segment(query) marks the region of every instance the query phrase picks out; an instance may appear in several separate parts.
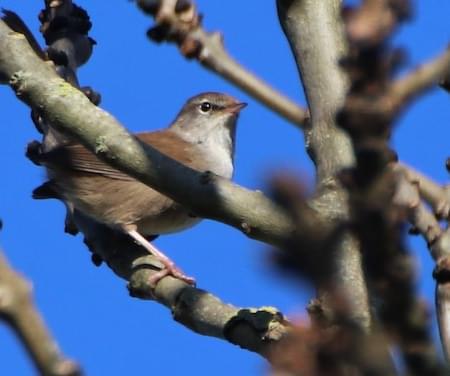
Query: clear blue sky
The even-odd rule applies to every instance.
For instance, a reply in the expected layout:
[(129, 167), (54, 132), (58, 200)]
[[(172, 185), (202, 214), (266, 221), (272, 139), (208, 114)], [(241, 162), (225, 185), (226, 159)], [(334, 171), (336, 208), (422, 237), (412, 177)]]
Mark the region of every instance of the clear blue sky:
[[(129, 298), (124, 283), (105, 266), (94, 267), (80, 236), (72, 237), (63, 232), (64, 208), (58, 201), (32, 201), (30, 192), (43, 180), (44, 172), (23, 157), (26, 143), (39, 137), (29, 119), (29, 109), (17, 101), (9, 88), (0, 86), (1, 125), (0, 129), (2, 174), (0, 212), (5, 227), (0, 234), (0, 243), (11, 263), (33, 282), (35, 300), (64, 353), (79, 361), (89, 375), (161, 374), (182, 375), (248, 375), (265, 373), (267, 366), (260, 357), (216, 339), (198, 336), (172, 321), (168, 310), (155, 303)], [(145, 38), (145, 31), (151, 21), (129, 1), (95, 2), (84, 0), (77, 3), (87, 8), (93, 23), (91, 35), (98, 43), (90, 62), (78, 72), (81, 84), (91, 86), (103, 95), (102, 106), (133, 131), (162, 128), (171, 121), (186, 98), (203, 91), (224, 91), (250, 103), (239, 122), (235, 181), (247, 187), (264, 189), (270, 171), (284, 167), (292, 168), (311, 182), (313, 178), (311, 164), (304, 152), (303, 137), (294, 127), (218, 77), (202, 69), (197, 63), (185, 61), (173, 45), (154, 45)], [(200, 288), (207, 289), (227, 302), (242, 306), (274, 305), (294, 319), (304, 316), (304, 307), (312, 291), (277, 273), (268, 262), (268, 246), (246, 238), (236, 230), (212, 221), (204, 221), (192, 230), (158, 239), (157, 244), (174, 258), (187, 273), (196, 277)], [(204, 22), (208, 30), (222, 30), (229, 52), (246, 66), (292, 98), (304, 104), (296, 69), (276, 16), (275, 1), (216, 1), (198, 0), (198, 6), (205, 16)], [(400, 158), (442, 182), (448, 178), (443, 163), (449, 155), (450, 123), (449, 96), (436, 89), (403, 115), (398, 124), (394, 139)], [(409, 49), (409, 67), (441, 52), (450, 40), (448, 21), (450, 2), (446, 0), (417, 1), (416, 18), (401, 29), (394, 42)], [(31, 364), (10, 330), (0, 323), (0, 370), (3, 375), (34, 375)], [(431, 275), (433, 265), (422, 240), (414, 238), (410, 243), (419, 256), (420, 292), (433, 305), (434, 284)], [(17, 11), (35, 33), (38, 29), (37, 15), (43, 1), (19, 2), (12, 0), (0, 0), (0, 6)]]

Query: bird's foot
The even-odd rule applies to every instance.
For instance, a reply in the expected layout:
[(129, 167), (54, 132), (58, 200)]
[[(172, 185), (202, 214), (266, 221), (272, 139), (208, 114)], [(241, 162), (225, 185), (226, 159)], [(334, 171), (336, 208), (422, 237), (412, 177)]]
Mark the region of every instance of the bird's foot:
[(173, 261), (140, 234), (136, 230), (135, 228), (128, 226), (130, 227), (124, 229), (135, 241), (143, 247), (159, 261), (160, 261), (165, 268), (155, 273), (150, 277), (149, 281), (152, 287), (155, 287), (158, 282), (164, 277), (170, 275), (176, 278), (181, 280), (190, 285), (195, 285), (195, 279), (184, 274), (184, 273), (181, 269), (177, 267)]
[(160, 259), (158, 258), (161, 263), (166, 267), (155, 273), (149, 278), (149, 282), (152, 287), (155, 287), (159, 281), (163, 278), (167, 276), (172, 276), (185, 282), (190, 285), (195, 286), (196, 282), (194, 278), (188, 276), (178, 267), (169, 259)]

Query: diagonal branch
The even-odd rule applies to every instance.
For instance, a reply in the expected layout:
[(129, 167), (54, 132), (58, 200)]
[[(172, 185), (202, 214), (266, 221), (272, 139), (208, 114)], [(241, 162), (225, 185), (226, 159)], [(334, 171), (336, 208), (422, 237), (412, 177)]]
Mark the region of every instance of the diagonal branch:
[[(151, 297), (171, 310), (174, 320), (199, 334), (226, 340), (245, 349), (258, 353), (265, 357), (269, 354), (273, 346), (277, 345), (289, 331), (289, 324), (281, 313), (275, 308), (271, 307), (249, 308), (239, 308), (225, 303), (207, 291), (193, 287), (178, 279), (169, 276), (160, 280)], [(130, 292), (137, 294), (142, 293), (139, 298), (148, 298), (149, 282), (152, 274), (157, 271), (147, 268), (139, 268), (140, 264), (147, 266), (153, 261), (146, 259), (152, 256), (145, 256), (135, 261), (133, 273), (129, 285)]]
[(396, 164), (392, 167), (399, 175), (396, 194), (394, 198), (394, 202), (406, 208), (408, 219), (417, 231), (423, 236), (427, 243), (431, 254), (436, 263), (436, 265), (433, 275), (436, 281), (436, 309), (439, 326), (439, 331), (445, 355), (450, 360), (450, 229), (443, 230), (435, 216), (428, 209), (422, 201), (420, 196), (423, 191), (427, 192), (427, 197), (433, 202), (438, 203), (442, 202), (444, 194), (443, 189), (426, 177), (407, 166), (400, 164)]
[(443, 218), (450, 219), (450, 187), (446, 186), (442, 187), (428, 177), (409, 166), (400, 163), (395, 166), (395, 168), (402, 171), (407, 176), (408, 180), (416, 184), (421, 197), (433, 208), (434, 212), (438, 217)]
[(261, 80), (233, 59), (224, 48), (222, 35), (217, 32), (210, 33), (205, 31), (201, 24), (201, 18), (193, 1), (184, 1), (179, 5), (177, 0), (140, 0), (136, 3), (144, 11), (154, 16), (156, 25), (149, 30), (148, 36), (158, 42), (167, 41), (176, 43), (179, 47), (182, 54), (188, 58), (195, 58), (205, 67), (234, 84), (277, 113), (298, 126), (304, 126), (309, 116), (308, 111), (302, 108)]
[(426, 90), (437, 85), (445, 79), (450, 73), (450, 48), (447, 48), (446, 51), (434, 59), (420, 66), (410, 73), (394, 82), (391, 86), (386, 96), (386, 100), (395, 108), (404, 106)]
[(154, 288), (150, 283), (152, 275), (158, 272), (161, 265), (150, 255), (138, 245), (130, 242), (129, 238), (120, 233), (111, 233), (111, 229), (101, 224), (92, 224), (87, 218), (76, 212), (74, 217), (80, 230), (84, 232), (89, 247), (95, 250), (96, 254), (110, 266), (116, 274), (129, 281), (128, 286), (130, 295), (142, 299), (152, 299), (169, 308), (175, 320), (191, 330), (199, 334), (226, 340), (245, 349), (258, 353), (266, 357), (272, 348), (278, 344), (289, 331), (289, 324), (281, 313), (276, 309), (271, 307), (251, 308), (240, 308), (225, 303), (207, 291), (193, 287), (178, 279), (168, 276), (162, 278)]
[(277, 243), (293, 230), (292, 224), (282, 210), (260, 192), (247, 190), (227, 180), (214, 175), (195, 171), (165, 156), (149, 146), (141, 144), (132, 136), (111, 115), (95, 106), (78, 90), (57, 76), (51, 63), (45, 63), (37, 57), (22, 35), (13, 32), (0, 20), (0, 76), (6, 78), (18, 97), (33, 108), (38, 108), (43, 117), (57, 130), (78, 140), (103, 160), (188, 207), (198, 216), (219, 220), (244, 232), (247, 236), (273, 244)]
[[(131, 266), (128, 287), (131, 295), (143, 299), (153, 299), (170, 309), (173, 319), (196, 333), (225, 340), (244, 349), (258, 353), (266, 358), (271, 350), (283, 340), (290, 330), (290, 325), (282, 314), (275, 307), (245, 308), (237, 307), (224, 303), (217, 297), (205, 290), (193, 287), (178, 279), (168, 276), (160, 280), (154, 289), (150, 284), (151, 276), (158, 271), (149, 267), (154, 261), (151, 256), (146, 255), (135, 259)], [(112, 262), (113, 267), (117, 267), (124, 271), (123, 258), (119, 258)], [(153, 291), (151, 297), (148, 291)]]
[(0, 251), (0, 319), (5, 321), (17, 334), (26, 348), (36, 367), (42, 375), (57, 376), (74, 376), (81, 375), (81, 371), (76, 363), (66, 358), (60, 351), (57, 345), (45, 325), (42, 318), (35, 308), (32, 301), (30, 284), (19, 274), (10, 267), (2, 253)]
[[(201, 190), (200, 198), (206, 196), (206, 200), (193, 199), (200, 206), (193, 208), (197, 213), (210, 206), (213, 213), (216, 207), (217, 213), (234, 212), (234, 220), (240, 229), (250, 235), (258, 234), (275, 242), (284, 237), (283, 233), (292, 227), (285, 215), (268, 199), (258, 192), (252, 192), (236, 186), (224, 179), (219, 179), (207, 173), (202, 174), (189, 169), (148, 148), (153, 161), (148, 159), (144, 146), (138, 143), (108, 114), (91, 104), (83, 94), (57, 76), (51, 62), (45, 63), (34, 54), (21, 34), (13, 33), (0, 20), (0, 73), (7, 78), (19, 97), (35, 109), (53, 126), (70, 135), (81, 136), (83, 142), (99, 154), (120, 163), (121, 158), (113, 154), (117, 147), (125, 151), (124, 161), (135, 161), (140, 175), (149, 175), (161, 187), (179, 187), (178, 192), (183, 191), (182, 199), (190, 200)], [(171, 309), (174, 319), (197, 333), (224, 339), (243, 348), (266, 355), (271, 347), (281, 339), (288, 330), (288, 325), (282, 315), (275, 308), (237, 308), (222, 302), (217, 298), (203, 290), (197, 289), (171, 277), (162, 278), (154, 289), (149, 279), (162, 266), (127, 237), (75, 211), (72, 215), (77, 228), (84, 233), (86, 243), (98, 258), (108, 263), (115, 273), (129, 281), (130, 295), (145, 299), (154, 299)], [(266, 224), (258, 229), (251, 224), (257, 222)], [(271, 234), (280, 233), (273, 237), (263, 229), (272, 227)], [(267, 206), (261, 212), (257, 208), (261, 202)], [(189, 186), (186, 181), (194, 182), (194, 187)], [(250, 219), (249, 214), (255, 215), (255, 220)], [(251, 214), (250, 206), (255, 208)], [(168, 167), (170, 171), (164, 172)]]
[(413, 225), (415, 230), (423, 236), (427, 243), (432, 256), (435, 261), (439, 260), (443, 256), (450, 253), (450, 243), (444, 237), (445, 233), (441, 227), (436, 217), (425, 205), (420, 196), (421, 184), (422, 180), (416, 180), (409, 174), (412, 170), (400, 164), (396, 164), (392, 167), (398, 174), (398, 181), (393, 202), (407, 209), (408, 221)]

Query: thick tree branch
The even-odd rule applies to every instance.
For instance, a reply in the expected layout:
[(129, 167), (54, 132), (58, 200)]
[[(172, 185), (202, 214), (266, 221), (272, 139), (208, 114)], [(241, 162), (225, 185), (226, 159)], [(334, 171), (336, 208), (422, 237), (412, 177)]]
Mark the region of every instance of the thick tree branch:
[[(156, 161), (148, 161), (143, 145), (139, 144), (110, 116), (90, 103), (85, 96), (57, 76), (51, 62), (45, 63), (34, 55), (21, 35), (8, 31), (0, 21), (0, 70), (6, 78), (10, 77), (18, 96), (39, 112), (51, 126), (55, 126), (66, 134), (84, 137), (83, 132), (94, 138), (84, 143), (98, 153), (116, 161), (120, 161), (113, 153), (123, 147), (125, 154), (124, 160), (132, 161), (136, 159), (140, 176), (150, 174), (163, 187), (175, 186), (179, 188), (183, 181), (194, 181), (194, 187), (184, 186), (183, 199), (189, 199), (200, 187), (202, 198), (206, 194), (218, 201), (211, 204), (198, 199), (199, 208), (193, 209), (197, 213), (208, 207), (217, 207), (220, 213), (236, 210), (238, 227), (250, 236), (254, 235), (253, 220), (246, 222), (250, 208), (257, 209), (253, 213), (257, 222), (262, 223), (260, 215), (267, 209), (266, 227), (278, 226), (279, 234), (271, 240), (275, 243), (291, 232), (292, 225), (283, 212), (260, 193), (239, 188), (224, 179), (219, 179), (207, 173), (202, 174), (189, 169), (148, 148)], [(162, 267), (144, 250), (132, 242), (130, 238), (75, 211), (72, 216), (77, 228), (85, 234), (85, 241), (97, 259), (103, 260), (120, 276), (128, 280), (131, 295), (145, 299), (155, 299), (170, 308), (176, 320), (197, 333), (225, 339), (244, 348), (266, 356), (270, 348), (280, 340), (288, 330), (288, 326), (282, 315), (276, 310), (271, 308), (251, 309), (237, 308), (222, 302), (217, 298), (203, 290), (197, 289), (171, 277), (162, 278), (155, 287), (150, 284), (150, 276)], [(268, 206), (261, 212), (256, 208), (264, 201)], [(236, 200), (239, 191), (245, 195)], [(170, 182), (171, 177), (178, 177), (175, 182)], [(170, 173), (163, 172), (167, 168), (172, 169)]]
[(155, 287), (150, 284), (152, 275), (160, 270), (162, 265), (144, 249), (131, 241), (129, 237), (106, 226), (95, 222), (81, 213), (75, 211), (74, 219), (80, 231), (84, 233), (86, 243), (96, 256), (107, 263), (110, 268), (119, 276), (129, 281), (128, 286), (130, 295), (143, 299), (153, 299), (170, 309), (175, 320), (197, 333), (224, 339), (245, 349), (267, 356), (268, 352), (282, 339), (289, 330), (289, 325), (281, 313), (274, 308), (269, 307), (255, 308), (240, 308), (224, 303), (218, 298), (202, 289), (198, 289), (170, 276), (162, 278)]
[[(224, 303), (219, 299), (206, 291), (192, 287), (177, 279), (168, 277), (161, 280), (154, 292), (155, 299), (170, 309), (175, 320), (197, 333), (203, 335), (212, 336), (226, 340), (245, 349), (259, 353), (263, 356), (267, 356), (273, 346), (278, 344), (288, 332), (289, 326), (282, 314), (276, 309), (271, 307), (251, 308), (239, 308)], [(142, 269), (139, 276), (135, 275), (133, 282), (140, 280), (144, 282), (142, 286), (147, 290), (146, 284), (151, 274)]]
[[(342, 285), (336, 283), (333, 273), (335, 267), (334, 252), (335, 244), (340, 241), (340, 236), (345, 227), (340, 224), (323, 223), (307, 204), (304, 186), (294, 177), (283, 173), (272, 180), (272, 196), (292, 217), (300, 231), (296, 232), (277, 255), (276, 259), (284, 274), (290, 273), (297, 278), (307, 279), (317, 286), (321, 286), (326, 292), (329, 311), (325, 311), (323, 304), (314, 300), (307, 308), (312, 322), (308, 325), (301, 323), (295, 326), (286, 340), (277, 347), (271, 357), (274, 368), (287, 374), (300, 375), (347, 375), (352, 374), (390, 375), (394, 374), (394, 366), (388, 350), (388, 341), (381, 328), (374, 328), (369, 332), (363, 330), (351, 320), (353, 305), (346, 298), (346, 291), (342, 289)], [(337, 324), (330, 327), (329, 322)], [(349, 369), (354, 370), (353, 374)]]
[[(288, 325), (282, 314), (273, 307), (249, 308), (238, 308), (225, 303), (207, 291), (190, 286), (179, 280), (169, 276), (162, 279), (154, 289), (153, 298), (170, 309), (174, 319), (198, 334), (211, 336), (226, 340), (245, 349), (259, 353), (263, 356), (267, 356), (272, 346), (277, 344), (288, 331)], [(147, 269), (138, 269), (140, 261), (147, 265), (152, 261), (141, 259), (137, 259), (134, 264), (136, 268), (129, 285), (130, 290), (134, 292), (141, 291), (148, 294), (149, 289), (148, 282), (154, 271)]]
[(74, 376), (81, 375), (81, 371), (76, 363), (64, 357), (45, 325), (42, 318), (35, 308), (32, 301), (30, 283), (10, 267), (0, 250), (0, 319), (4, 320), (16, 333), (26, 348), (36, 367), (42, 375), (53, 376)]
[(78, 90), (57, 76), (50, 61), (45, 63), (36, 56), (22, 35), (12, 32), (2, 20), (0, 26), (0, 74), (4, 82), (9, 82), (18, 97), (32, 107), (39, 109), (40, 114), (57, 130), (78, 140), (99, 157), (123, 171), (190, 208), (196, 215), (222, 221), (239, 229), (252, 238), (276, 244), (293, 230), (292, 224), (284, 213), (260, 192), (251, 191), (240, 187), (227, 180), (211, 174), (194, 171), (161, 154), (151, 147), (140, 143), (123, 128), (111, 115), (96, 107)]
[[(344, 101), (348, 86), (348, 80), (338, 63), (346, 55), (346, 40), (340, 13), (341, 9), (341, 2), (337, 0), (326, 1), (304, 0), (277, 0), (280, 21), (293, 51), (302, 79), (311, 114), (311, 127), (306, 132), (307, 146), (316, 166), (318, 187), (317, 198), (312, 204), (319, 215), (331, 221), (341, 221), (348, 218), (348, 207), (346, 193), (336, 181), (336, 174), (343, 169), (354, 165), (354, 156), (352, 146), (348, 135), (336, 125), (336, 116)], [(342, 285), (352, 305), (353, 319), (366, 329), (370, 324), (370, 317), (367, 292), (363, 276), (358, 243), (350, 234), (345, 234), (337, 248), (335, 277), (338, 284)], [(320, 292), (321, 296), (326, 297), (326, 292)]]
[(277, 113), (298, 126), (304, 126), (308, 118), (308, 111), (303, 109), (250, 72), (232, 58), (225, 49), (222, 36), (219, 32), (208, 33), (202, 28), (201, 19), (193, 1), (185, 1), (179, 6), (177, 0), (139, 0), (137, 3), (141, 9), (147, 13), (154, 15), (156, 25), (149, 30), (148, 36), (158, 42), (167, 41), (176, 43), (179, 47), (182, 54), (188, 58), (195, 58), (205, 67), (239, 87)]

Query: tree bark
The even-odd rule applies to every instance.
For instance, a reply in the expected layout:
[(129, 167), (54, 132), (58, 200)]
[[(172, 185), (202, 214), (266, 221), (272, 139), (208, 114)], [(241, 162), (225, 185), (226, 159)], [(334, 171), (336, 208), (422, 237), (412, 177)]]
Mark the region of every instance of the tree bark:
[[(348, 79), (339, 65), (340, 60), (346, 55), (346, 41), (343, 23), (341, 19), (341, 1), (335, 0), (320, 1), (310, 0), (277, 0), (279, 18), (294, 55), (303, 84), (310, 111), (310, 125), (305, 131), (307, 149), (315, 164), (317, 181), (316, 196), (311, 205), (317, 210), (317, 215), (330, 221), (345, 221), (348, 217), (347, 194), (337, 180), (336, 174), (354, 164), (354, 155), (351, 142), (347, 134), (336, 125), (336, 115), (344, 102), (348, 86)], [(370, 327), (370, 313), (367, 290), (364, 279), (358, 242), (352, 234), (346, 232), (337, 248), (335, 278), (349, 300), (353, 315), (352, 319), (365, 329)], [(327, 291), (318, 291), (323, 305), (327, 306)]]

